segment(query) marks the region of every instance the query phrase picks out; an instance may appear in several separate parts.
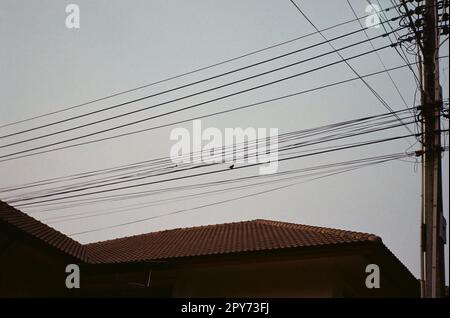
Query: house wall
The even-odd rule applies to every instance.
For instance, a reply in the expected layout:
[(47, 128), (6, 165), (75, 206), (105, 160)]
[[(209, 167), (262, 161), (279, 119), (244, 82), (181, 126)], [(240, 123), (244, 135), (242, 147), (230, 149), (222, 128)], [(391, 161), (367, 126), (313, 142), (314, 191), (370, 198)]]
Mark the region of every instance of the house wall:
[(72, 262), (71, 260), (42, 246), (37, 246), (34, 244), (30, 244), (29, 240), (0, 231), (0, 272), (0, 297), (61, 297), (76, 296), (79, 291), (73, 290), (68, 290), (65, 285), (65, 280), (66, 276), (65, 269), (66, 265)]
[(87, 289), (96, 291), (91, 296), (105, 295), (124, 297), (274, 297), (290, 298), (303, 297), (325, 298), (332, 297), (414, 297), (418, 295), (415, 290), (407, 291), (400, 283), (393, 281), (389, 274), (381, 276), (381, 288), (377, 290), (367, 289), (365, 285), (367, 259), (360, 255), (325, 255), (314, 257), (295, 256), (275, 258), (271, 257), (250, 259), (236, 257), (229, 262), (219, 258), (214, 261), (162, 265), (152, 269), (150, 263), (147, 268), (139, 270), (128, 270), (124, 267), (112, 270), (109, 274), (102, 270), (98, 269), (101, 274), (93, 274), (89, 280)]
[[(8, 234), (0, 229), (0, 297), (103, 297), (107, 296), (120, 297), (307, 297), (418, 297), (418, 289), (409, 278), (398, 280), (398, 277), (407, 274), (394, 268), (389, 268), (379, 256), (369, 259), (358, 251), (347, 252), (333, 250), (329, 253), (314, 253), (306, 255), (297, 252), (287, 254), (272, 251), (270, 255), (260, 254), (256, 257), (252, 253), (227, 257), (217, 256), (207, 258), (195, 257), (188, 260), (175, 260), (157, 263), (124, 264), (112, 265), (81, 265), (81, 288), (68, 290), (65, 285), (66, 274), (65, 267), (74, 261), (52, 248), (28, 239)], [(379, 262), (382, 269), (381, 282), (381, 290), (370, 290), (365, 287), (365, 266), (373, 262)]]
[(175, 274), (176, 278), (173, 285), (173, 297), (298, 297), (332, 297), (336, 286), (335, 271), (327, 264), (320, 260), (316, 259), (307, 261), (295, 261), (250, 263), (213, 267), (193, 268), (179, 271)]
[[(109, 274), (99, 267), (96, 271), (102, 273), (98, 275), (93, 272), (88, 284), (95, 284), (87, 289), (99, 291), (97, 296), (106, 293), (113, 296), (128, 297), (278, 297), (286, 298), (313, 297), (419, 297), (418, 286), (414, 280), (401, 278), (399, 273), (391, 268), (380, 258), (373, 260), (359, 253), (340, 253), (304, 255), (294, 254), (285, 255), (281, 253), (264, 256), (260, 255), (254, 258), (242, 255), (229, 258), (217, 256), (204, 262), (196, 258), (189, 261), (169, 262), (158, 265), (150, 264), (139, 269), (131, 269), (127, 263), (115, 269), (111, 269)], [(377, 260), (381, 268), (381, 289), (368, 289), (364, 283), (368, 274), (365, 272), (366, 266)]]

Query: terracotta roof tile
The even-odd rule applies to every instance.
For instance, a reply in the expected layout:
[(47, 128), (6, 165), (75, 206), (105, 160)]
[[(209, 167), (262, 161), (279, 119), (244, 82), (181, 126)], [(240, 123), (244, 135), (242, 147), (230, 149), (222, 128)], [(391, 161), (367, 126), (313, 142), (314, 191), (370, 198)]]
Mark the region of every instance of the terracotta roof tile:
[(3, 221), (53, 247), (65, 253), (83, 261), (87, 260), (86, 252), (83, 245), (60, 232), (39, 221), (16, 209), (3, 202), (0, 201), (0, 221)]
[(0, 220), (5, 222), (34, 237), (84, 262), (99, 264), (155, 261), (186, 257), (227, 254), (233, 253), (316, 246), (323, 246), (368, 241), (382, 241), (378, 236), (370, 234), (304, 225), (266, 220), (258, 220), (166, 230), (83, 245), (60, 232), (16, 209), (0, 201)]
[(96, 263), (115, 263), (153, 261), (176, 258), (234, 253), (250, 251), (256, 251), (337, 244), (366, 241), (381, 240), (377, 236), (369, 234), (310, 226), (265, 220), (254, 220), (241, 222), (186, 228), (181, 228), (127, 237), (106, 241), (93, 243), (85, 245), (91, 262)]

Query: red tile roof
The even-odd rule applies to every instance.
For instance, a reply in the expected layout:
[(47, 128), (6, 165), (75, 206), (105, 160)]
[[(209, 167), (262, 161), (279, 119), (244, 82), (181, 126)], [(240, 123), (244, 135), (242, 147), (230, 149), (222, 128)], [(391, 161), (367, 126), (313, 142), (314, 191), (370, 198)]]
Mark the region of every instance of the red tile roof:
[(321, 246), (382, 240), (376, 235), (327, 228), (264, 220), (259, 220), (167, 230), (111, 240), (83, 245), (56, 230), (40, 222), (20, 211), (0, 201), (0, 219), (11, 225), (56, 248), (85, 262), (97, 264), (153, 261), (187, 257), (225, 254), (316, 246)]
[(1, 201), (0, 202), (0, 220), (29, 235), (67, 254), (83, 261), (87, 260), (86, 250), (83, 245), (60, 232), (39, 221), (16, 209)]
[(174, 258), (211, 255), (280, 249), (284, 249), (296, 247), (323, 246), (328, 245), (369, 241), (380, 241), (381, 239), (375, 235), (311, 226), (264, 220), (255, 220), (233, 223), (174, 229), (88, 244), (86, 246), (90, 261), (96, 263), (117, 263), (162, 260)]

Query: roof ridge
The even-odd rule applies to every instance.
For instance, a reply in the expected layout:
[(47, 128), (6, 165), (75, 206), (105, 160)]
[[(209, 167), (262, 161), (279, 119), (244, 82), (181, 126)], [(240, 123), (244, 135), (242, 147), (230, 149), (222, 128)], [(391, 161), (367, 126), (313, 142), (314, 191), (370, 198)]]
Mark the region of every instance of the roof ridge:
[(372, 241), (382, 241), (381, 237), (371, 233), (369, 233), (339, 229), (334, 228), (317, 226), (301, 224), (289, 222), (272, 220), (262, 219), (257, 219), (253, 220), (264, 224), (268, 224), (273, 226), (284, 227), (288, 226), (292, 228), (302, 228), (300, 229), (314, 232), (327, 233), (340, 236), (349, 235), (353, 238), (366, 238)]
[(223, 223), (213, 224), (200, 225), (196, 226), (182, 227), (178, 227), (170, 229), (165, 229), (151, 232), (143, 233), (127, 236), (119, 237), (101, 241), (94, 242), (83, 244), (83, 246), (91, 246), (91, 245), (103, 243), (115, 241), (122, 240), (130, 238), (135, 238), (141, 236), (145, 236), (159, 234), (167, 232), (176, 231), (180, 231), (181, 230), (186, 231), (195, 230), (203, 228), (209, 228), (213, 227), (226, 226), (232, 224), (251, 223), (256, 221), (258, 220), (246, 220), (242, 221), (239, 221)]
[(289, 222), (265, 219), (254, 219), (252, 220), (248, 220), (214, 224), (210, 224), (186, 227), (180, 227), (155, 231), (116, 238), (84, 244), (82, 246), (91, 246), (98, 244), (107, 243), (120, 240), (125, 240), (131, 238), (142, 237), (175, 231), (191, 231), (206, 228), (228, 226), (232, 224), (255, 223), (260, 223), (273, 226), (284, 227), (288, 226), (294, 228), (305, 230), (317, 233), (327, 233), (340, 236), (348, 236), (359, 239), (366, 238), (371, 241), (383, 241), (380, 237), (374, 234), (354, 231), (345, 230), (333, 228), (301, 224)]
[(148, 233), (87, 244), (87, 251), (92, 262), (97, 264), (104, 263), (118, 263), (144, 261), (153, 261), (157, 260), (210, 255), (221, 255), (233, 253), (265, 251), (276, 249), (284, 250), (292, 248), (302, 248), (367, 243), (375, 241), (382, 245), (374, 235), (364, 233), (284, 222), (257, 219), (252, 220), (182, 228), (178, 228)]

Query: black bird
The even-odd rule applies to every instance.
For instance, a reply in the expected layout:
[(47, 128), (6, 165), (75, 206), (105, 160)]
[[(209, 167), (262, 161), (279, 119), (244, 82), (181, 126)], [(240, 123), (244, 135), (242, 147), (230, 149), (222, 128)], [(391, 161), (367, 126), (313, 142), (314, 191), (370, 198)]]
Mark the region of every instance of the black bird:
[(233, 164), (228, 168), (233, 169), (234, 168), (234, 164)]

